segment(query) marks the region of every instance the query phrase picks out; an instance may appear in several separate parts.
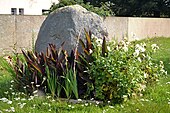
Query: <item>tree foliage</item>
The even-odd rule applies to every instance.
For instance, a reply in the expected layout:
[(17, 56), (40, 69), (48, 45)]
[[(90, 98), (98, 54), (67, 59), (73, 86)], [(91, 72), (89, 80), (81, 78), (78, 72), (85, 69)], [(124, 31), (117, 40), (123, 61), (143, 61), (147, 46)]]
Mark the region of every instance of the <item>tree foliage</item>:
[(135, 16), (142, 17), (140, 16), (149, 17), (170, 17), (170, 0), (60, 0), (60, 3), (58, 4), (53, 4), (51, 7), (51, 11), (52, 11), (58, 8), (69, 5), (79, 4), (86, 8), (86, 9), (94, 12), (102, 16), (109, 16), (113, 15), (118, 16)]
[(90, 1), (86, 0), (60, 0), (60, 3), (58, 4), (53, 4), (50, 9), (51, 11), (51, 12), (55, 10), (56, 9), (61, 8), (59, 7), (63, 7), (65, 6), (78, 4), (82, 6), (88, 10), (98, 14), (98, 15), (103, 16), (109, 16), (113, 15), (113, 13), (111, 9), (110, 8), (109, 4), (105, 3), (101, 2), (103, 3), (100, 3), (100, 6), (96, 6), (90, 3)]
[(100, 7), (101, 5), (99, 4), (103, 3), (107, 3), (111, 5), (110, 6), (109, 8), (114, 12), (116, 16), (141, 16), (158, 17), (170, 17), (170, 0), (99, 0), (97, 1), (93, 0), (89, 0), (89, 1), (92, 5)]

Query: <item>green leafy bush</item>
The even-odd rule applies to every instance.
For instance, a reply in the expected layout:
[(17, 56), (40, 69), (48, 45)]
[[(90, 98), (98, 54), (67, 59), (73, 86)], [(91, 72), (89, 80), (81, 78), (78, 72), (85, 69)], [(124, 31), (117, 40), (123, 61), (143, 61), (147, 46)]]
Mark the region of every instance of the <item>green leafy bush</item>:
[[(140, 95), (145, 89), (147, 85), (148, 84), (154, 81), (157, 81), (159, 77), (166, 74), (166, 72), (164, 69), (163, 61), (158, 64), (154, 63), (154, 59), (152, 59), (151, 54), (159, 47), (156, 45), (152, 45), (152, 50), (151, 50), (147, 47), (145, 43), (136, 44), (135, 42), (129, 43), (128, 41), (124, 40), (117, 44), (113, 41), (114, 42), (109, 42), (107, 46), (105, 41), (102, 44), (102, 40), (95, 38), (94, 37), (93, 45), (94, 49), (92, 51), (92, 55), (94, 59), (94, 61), (90, 63), (90, 65), (87, 70), (89, 75), (93, 79), (94, 83), (90, 84), (89, 85), (90, 89), (92, 89), (95, 98), (101, 100), (107, 101), (111, 101), (114, 103), (119, 103), (123, 101), (126, 97), (126, 99), (133, 96), (134, 95)], [(105, 52), (101, 51), (105, 50)]]

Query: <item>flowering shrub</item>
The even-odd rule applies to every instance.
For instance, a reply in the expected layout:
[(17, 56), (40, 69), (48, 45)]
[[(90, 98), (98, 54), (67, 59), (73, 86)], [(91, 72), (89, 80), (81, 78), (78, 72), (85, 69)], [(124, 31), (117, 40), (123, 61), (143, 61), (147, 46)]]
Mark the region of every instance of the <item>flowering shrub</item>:
[(94, 38), (93, 44), (94, 48), (91, 52), (91, 53), (95, 60), (91, 62), (89, 68), (88, 67), (88, 72), (91, 77), (94, 81), (94, 83), (93, 84), (89, 84), (90, 89), (92, 90), (96, 99), (104, 100), (106, 101), (110, 100), (115, 103), (117, 103), (121, 102), (126, 98), (135, 95), (141, 94), (141, 92), (145, 90), (147, 84), (158, 80), (159, 76), (165, 75), (166, 71), (164, 70), (164, 66), (162, 61), (158, 64), (154, 63), (153, 59), (151, 56), (159, 47), (155, 44), (151, 45), (152, 49), (151, 50), (147, 47), (145, 43), (141, 43), (137, 44), (135, 42), (129, 43), (128, 41), (124, 40), (117, 44), (113, 41), (108, 43), (107, 46), (107, 52), (106, 50), (104, 57), (102, 54), (103, 44), (101, 44), (101, 40), (99, 39)]

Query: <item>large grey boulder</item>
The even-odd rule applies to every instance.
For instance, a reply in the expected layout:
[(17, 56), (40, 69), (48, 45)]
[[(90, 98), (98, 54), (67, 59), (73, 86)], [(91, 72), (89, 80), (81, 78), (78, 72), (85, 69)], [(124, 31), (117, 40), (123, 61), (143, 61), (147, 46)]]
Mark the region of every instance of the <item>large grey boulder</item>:
[[(54, 11), (54, 12), (49, 15), (43, 23), (40, 29), (37, 40), (36, 39), (35, 50), (38, 52), (45, 52), (47, 47), (49, 43), (53, 43), (54, 44), (59, 48), (62, 43), (65, 42), (64, 45), (64, 49), (66, 49), (69, 53), (71, 49), (75, 48), (77, 40), (76, 36), (80, 34), (80, 37), (84, 40), (85, 40), (85, 36), (84, 27), (87, 31), (89, 30), (96, 36), (100, 38), (107, 35), (108, 34), (106, 28), (103, 23), (103, 19), (96, 14), (88, 11), (86, 9), (79, 5), (73, 5), (71, 6), (67, 6)], [(79, 46), (78, 50), (81, 51), (81, 46)]]

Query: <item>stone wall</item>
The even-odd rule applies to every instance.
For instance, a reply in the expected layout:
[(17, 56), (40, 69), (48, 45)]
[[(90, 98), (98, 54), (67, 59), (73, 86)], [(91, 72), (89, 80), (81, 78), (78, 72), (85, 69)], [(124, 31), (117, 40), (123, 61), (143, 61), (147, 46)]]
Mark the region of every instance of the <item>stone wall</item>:
[(118, 41), (120, 41), (123, 37), (127, 35), (128, 31), (128, 17), (108, 17), (104, 19), (104, 23), (107, 28), (108, 34), (109, 39), (114, 39)]
[[(40, 28), (42, 24), (46, 17), (47, 16), (32, 16), (22, 15), (24, 16), (18, 15), (0, 15), (0, 55), (1, 55), (12, 52), (15, 47), (17, 51), (20, 51), (22, 47), (23, 48), (30, 49), (28, 50), (33, 49)], [(124, 36), (128, 37), (130, 41), (134, 40), (136, 38), (141, 39), (149, 37), (161, 36), (170, 37), (170, 19), (168, 18), (144, 18), (124, 17), (108, 17), (104, 19), (104, 23), (106, 26), (108, 30), (109, 35), (109, 39), (115, 38), (113, 39), (120, 41)]]
[(170, 37), (170, 18), (147, 18), (129, 17), (106, 17), (108, 18), (104, 19), (104, 22), (108, 30), (110, 40), (112, 38), (113, 38), (119, 41), (120, 40), (124, 37), (128, 37), (129, 41), (132, 41), (136, 39), (143, 39), (145, 38), (159, 36)]
[(139, 39), (142, 39), (150, 37), (150, 38), (153, 37), (159, 36), (170, 37), (170, 18), (135, 18), (129, 17), (128, 20), (128, 36), (130, 41), (134, 40), (133, 36), (134, 37), (135, 37)]
[(34, 46), (35, 41), (41, 25), (44, 20), (47, 17), (45, 16), (29, 16), (11, 15), (0, 15), (0, 52), (1, 50), (0, 55), (2, 55), (7, 53), (11, 53), (16, 47), (16, 51), (20, 51), (22, 49), (20, 48), (32, 49)]

